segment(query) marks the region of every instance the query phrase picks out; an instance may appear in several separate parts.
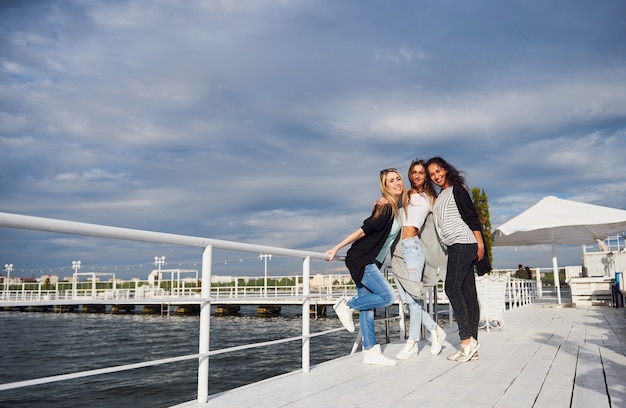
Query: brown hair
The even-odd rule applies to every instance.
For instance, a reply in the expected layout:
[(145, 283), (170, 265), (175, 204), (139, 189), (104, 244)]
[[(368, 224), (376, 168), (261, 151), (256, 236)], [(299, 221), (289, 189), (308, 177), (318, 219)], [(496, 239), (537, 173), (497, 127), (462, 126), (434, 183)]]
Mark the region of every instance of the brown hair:
[[(417, 158), (412, 161), (409, 167), (407, 174), (408, 179), (411, 184), (411, 191), (419, 193), (424, 192), (429, 198), (431, 206), (433, 205), (437, 195), (436, 191), (432, 182), (429, 177), (427, 168), (426, 161), (422, 159)], [(424, 184), (421, 188), (418, 186), (414, 185), (411, 179), (411, 173), (413, 168), (418, 165), (423, 167), (426, 177)], [(408, 206), (408, 202), (410, 199), (410, 192), (406, 196), (404, 204)]]

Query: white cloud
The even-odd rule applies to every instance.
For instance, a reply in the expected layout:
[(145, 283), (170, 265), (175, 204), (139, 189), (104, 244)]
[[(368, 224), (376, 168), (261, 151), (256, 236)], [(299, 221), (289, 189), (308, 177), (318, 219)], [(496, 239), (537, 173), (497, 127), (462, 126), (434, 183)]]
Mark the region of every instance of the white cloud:
[(337, 119), (342, 129), (375, 137), (381, 135), (396, 139), (402, 139), (408, 136), (423, 136), (450, 138), (465, 138), (469, 135), (475, 138), (506, 138), (522, 130), (553, 129), (575, 122), (582, 123), (614, 116), (621, 117), (626, 114), (626, 105), (620, 102), (624, 93), (610, 81), (580, 82), (575, 78), (570, 82), (529, 90), (500, 89), (490, 93), (481, 92), (477, 93), (457, 94), (453, 100), (441, 99), (436, 95), (423, 93), (415, 96), (405, 93), (370, 96), (369, 100), (362, 98), (343, 102), (343, 108), (338, 112), (347, 113), (347, 119)]
[[(626, 136), (623, 85), (626, 76), (619, 2), (611, 0), (601, 8), (579, 4), (569, 5), (569, 17), (555, 24), (551, 12), (536, 13), (536, 2), (498, 7), (479, 1), (466, 14), (438, 3), (430, 5), (407, 3), (399, 9), (376, 3), (309, 1), (48, 2), (37, 7), (22, 2), (0, 20), (7, 33), (0, 41), (3, 51), (0, 80), (0, 136), (2, 211), (283, 246), (326, 249), (360, 226), (378, 195), (377, 173), (387, 167), (406, 168), (412, 158), (442, 155), (466, 174), (469, 185), (483, 188), (489, 197), (494, 227), (550, 194), (621, 208), (626, 199), (623, 153)], [(15, 264), (34, 262), (28, 237), (17, 239), (0, 229), (0, 256)], [(122, 262), (153, 258), (152, 249), (124, 249), (122, 245), (110, 244)], [(59, 244), (36, 261), (67, 263), (71, 250)], [(517, 265), (517, 259), (509, 258), (495, 263)]]

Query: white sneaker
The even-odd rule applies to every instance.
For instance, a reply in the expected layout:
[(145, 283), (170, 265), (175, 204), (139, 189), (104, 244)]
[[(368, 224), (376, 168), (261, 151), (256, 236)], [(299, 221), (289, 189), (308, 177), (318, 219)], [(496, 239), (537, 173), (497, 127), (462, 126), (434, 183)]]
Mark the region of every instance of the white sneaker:
[(451, 361), (457, 361), (457, 357), (458, 359), (461, 355), (461, 350), (459, 349), (454, 353), (447, 356), (447, 359)]
[(405, 344), (405, 345), (400, 352), (399, 351), (395, 357), (395, 358), (399, 360), (405, 360), (418, 355), (419, 346), (417, 341), (408, 340)]
[(437, 355), (440, 353), (447, 334), (441, 327), (437, 326), (431, 333), (431, 355)]
[(468, 361), (473, 358), (473, 357), (477, 352), (480, 347), (480, 345), (477, 340), (472, 337), (468, 345), (461, 345), (460, 354), (455, 360), (459, 362), (464, 362)]
[(353, 318), (353, 310), (348, 306), (345, 298), (341, 298), (332, 306), (336, 314), (339, 318), (343, 326), (350, 332), (354, 332), (355, 328)]
[(396, 360), (388, 358), (383, 354), (381, 350), (380, 345), (377, 344), (371, 348), (367, 350), (363, 350), (363, 363), (371, 365), (378, 365), (393, 366), (397, 365)]

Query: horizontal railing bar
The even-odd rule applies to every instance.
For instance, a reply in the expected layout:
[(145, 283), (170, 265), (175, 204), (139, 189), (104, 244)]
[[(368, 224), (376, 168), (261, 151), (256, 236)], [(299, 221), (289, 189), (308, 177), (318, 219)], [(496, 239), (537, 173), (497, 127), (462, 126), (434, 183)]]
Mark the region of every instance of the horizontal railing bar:
[(213, 350), (208, 353), (209, 357), (210, 356), (249, 349), (266, 346), (273, 345), (310, 338), (317, 337), (323, 335), (341, 331), (345, 330), (345, 328), (342, 327), (334, 329), (331, 329), (321, 332), (304, 336), (298, 336), (263, 342), (257, 343), (238, 346), (235, 346), (217, 350)]
[(0, 391), (18, 388), (55, 382), (92, 376), (117, 372), (163, 364), (199, 358), (201, 354), (196, 354), (149, 361), (99, 369), (85, 371), (74, 373), (53, 376), (2, 384), (0, 384)]
[(168, 244), (199, 247), (204, 248), (211, 245), (215, 248), (219, 249), (249, 252), (269, 253), (277, 255), (300, 257), (310, 257), (315, 259), (328, 260), (329, 254), (309, 251), (288, 249), (270, 246), (243, 243), (199, 237), (149, 231), (62, 220), (0, 212), (0, 227), (23, 229), (88, 236)]

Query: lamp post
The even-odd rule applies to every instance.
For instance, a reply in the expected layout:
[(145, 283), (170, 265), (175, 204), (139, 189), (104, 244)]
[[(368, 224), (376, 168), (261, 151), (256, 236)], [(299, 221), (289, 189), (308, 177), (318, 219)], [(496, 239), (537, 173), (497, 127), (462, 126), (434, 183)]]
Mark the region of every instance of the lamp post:
[(9, 300), (9, 289), (10, 273), (12, 272), (13, 268), (13, 264), (5, 264), (5, 266), (4, 267), (7, 274), (7, 277), (5, 281), (5, 296), (6, 300)]
[(74, 271), (73, 282), (72, 286), (73, 292), (73, 298), (75, 299), (77, 295), (77, 279), (78, 279), (77, 275), (78, 271), (82, 268), (82, 263), (79, 259), (78, 261), (72, 261), (72, 267)]
[(154, 260), (154, 264), (157, 266), (158, 272), (158, 277), (157, 275), (158, 283), (158, 287), (160, 290), (161, 284), (162, 275), (161, 272), (161, 268), (165, 263), (165, 256), (160, 256), (162, 257), (155, 256)]
[(264, 261), (264, 294), (267, 298), (267, 283), (268, 275), (267, 264), (267, 260), (270, 259), (271, 260), (272, 255), (270, 254), (260, 254), (258, 259), (263, 259)]

